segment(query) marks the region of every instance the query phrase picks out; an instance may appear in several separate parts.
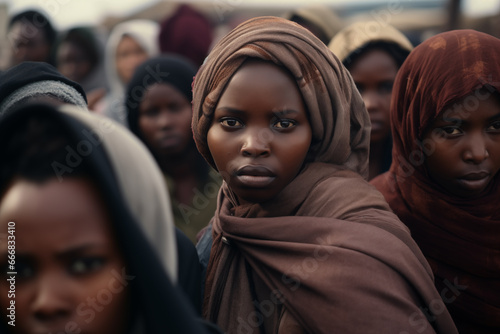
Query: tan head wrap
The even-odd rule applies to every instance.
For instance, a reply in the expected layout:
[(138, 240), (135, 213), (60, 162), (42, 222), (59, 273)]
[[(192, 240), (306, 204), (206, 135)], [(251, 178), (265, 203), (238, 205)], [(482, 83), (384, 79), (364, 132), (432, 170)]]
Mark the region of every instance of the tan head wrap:
[(357, 22), (350, 25), (338, 32), (330, 42), (328, 47), (342, 62), (354, 52), (369, 43), (377, 41), (392, 43), (409, 52), (413, 49), (413, 46), (406, 36), (394, 27), (389, 25), (373, 24), (373, 22)]

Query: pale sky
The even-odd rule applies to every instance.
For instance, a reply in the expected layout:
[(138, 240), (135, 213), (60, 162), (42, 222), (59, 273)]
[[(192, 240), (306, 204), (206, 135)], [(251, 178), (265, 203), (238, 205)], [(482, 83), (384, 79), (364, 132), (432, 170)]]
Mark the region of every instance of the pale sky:
[[(108, 14), (119, 16), (133, 12), (138, 9), (150, 6), (152, 4), (162, 0), (0, 0), (0, 3), (7, 3), (9, 7), (9, 13), (17, 12), (29, 8), (43, 8), (50, 17), (55, 26), (59, 29), (64, 29), (73, 26), (83, 24), (97, 24), (102, 18)], [(464, 4), (463, 9), (467, 15), (475, 16), (494, 13), (500, 10), (500, 0), (484, 0), (478, 1), (466, 0), (462, 0)], [(217, 2), (235, 5), (243, 2), (255, 4), (257, 6), (271, 3), (294, 4), (304, 4), (305, 0), (204, 0), (213, 2), (215, 6)], [(308, 0), (307, 3), (320, 2), (330, 4), (338, 3), (355, 2), (354, 0)], [(400, 0), (403, 1), (413, 1), (417, 2), (419, 0)], [(363, 0), (359, 2), (371, 2), (368, 0)]]

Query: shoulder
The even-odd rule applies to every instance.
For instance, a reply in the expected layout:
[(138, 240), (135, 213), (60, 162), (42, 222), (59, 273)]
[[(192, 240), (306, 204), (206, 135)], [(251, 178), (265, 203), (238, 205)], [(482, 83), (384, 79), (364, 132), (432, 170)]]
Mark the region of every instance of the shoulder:
[(340, 219), (347, 219), (369, 209), (377, 209), (383, 211), (391, 211), (384, 197), (374, 186), (370, 184), (357, 173), (347, 170), (342, 170), (333, 172), (317, 182), (304, 203), (303, 207), (308, 208), (317, 216), (330, 217)]

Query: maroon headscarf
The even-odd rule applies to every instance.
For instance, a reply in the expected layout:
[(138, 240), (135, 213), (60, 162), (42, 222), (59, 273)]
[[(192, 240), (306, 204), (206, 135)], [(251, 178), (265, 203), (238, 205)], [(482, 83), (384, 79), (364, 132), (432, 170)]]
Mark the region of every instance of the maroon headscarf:
[(486, 34), (471, 30), (456, 30), (436, 35), (415, 48), (400, 69), (395, 82), (391, 110), (391, 119), (394, 142), (392, 165), (390, 171), (371, 181), (384, 195), (393, 210), (410, 229), (414, 238), (431, 265), (435, 276), (435, 283), (456, 323), (460, 333), (500, 333), (500, 191), (498, 175), (482, 198), (472, 199), (459, 198), (447, 192), (429, 178), (426, 170), (424, 150), (432, 148), (432, 141), (423, 141), (423, 135), (434, 120), (456, 103), (463, 99), (464, 108), (469, 112), (474, 112), (473, 104), (467, 105), (467, 96), (480, 93), (483, 87), (487, 91), (500, 91), (500, 40)]
[(184, 4), (179, 6), (174, 14), (162, 22), (159, 37), (159, 42), (161, 53), (172, 53), (184, 56), (193, 62), (196, 66), (200, 66), (203, 62), (208, 53), (211, 44), (213, 39), (212, 32), (213, 28), (209, 20), (203, 15), (189, 6)]

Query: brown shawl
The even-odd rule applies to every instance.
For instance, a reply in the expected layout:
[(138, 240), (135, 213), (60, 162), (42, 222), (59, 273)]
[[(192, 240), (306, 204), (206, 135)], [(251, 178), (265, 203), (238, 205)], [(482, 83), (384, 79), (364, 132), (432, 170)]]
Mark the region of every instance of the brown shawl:
[(371, 181), (384, 195), (393, 210), (410, 229), (414, 238), (430, 263), (435, 275), (436, 285), (456, 322), (461, 333), (500, 333), (500, 214), (498, 176), (485, 196), (474, 200), (457, 198), (443, 190), (428, 177), (423, 162), (421, 144), (423, 134), (429, 125), (445, 110), (459, 100), (475, 92), (479, 88), (488, 85), (500, 91), (500, 40), (486, 34), (470, 30), (459, 30), (440, 34), (427, 40), (413, 51), (399, 71), (394, 87), (391, 114), (394, 141), (392, 165), (390, 171)]
[(280, 311), (282, 304), (307, 333), (456, 333), (453, 323), (433, 285), (430, 268), (406, 228), (389, 209), (382, 196), (359, 175), (366, 175), (370, 126), (367, 112), (349, 74), (328, 48), (305, 29), (284, 19), (261, 17), (252, 19), (240, 25), (216, 45), (196, 77), (193, 89), (193, 130), (197, 146), (208, 161), (214, 166), (206, 139), (216, 105), (228, 81), (245, 59), (252, 57), (269, 60), (288, 69), (295, 77), (308, 109), (314, 140), (312, 147), (316, 161), (306, 165), (296, 178), (272, 201), (244, 206), (237, 203), (235, 195), (224, 183), (219, 194), (218, 208), (213, 221), (213, 246), (208, 270), (205, 300), (205, 315), (229, 333), (269, 333), (278, 331)]

